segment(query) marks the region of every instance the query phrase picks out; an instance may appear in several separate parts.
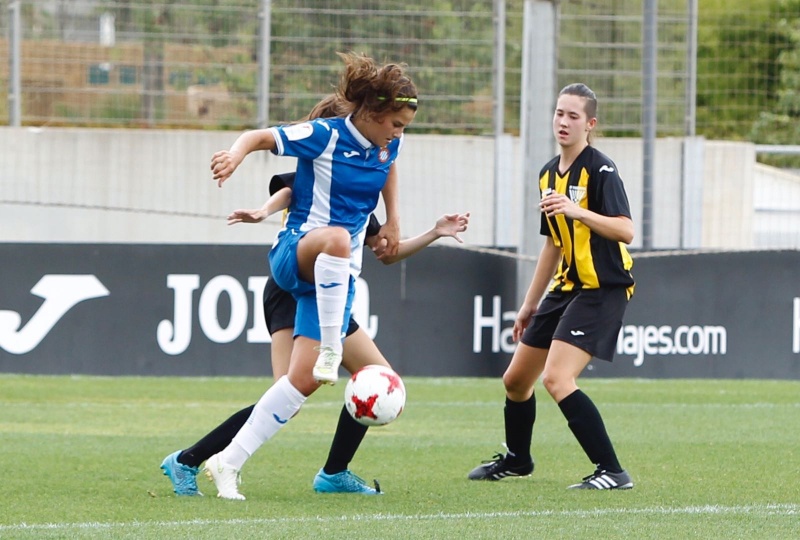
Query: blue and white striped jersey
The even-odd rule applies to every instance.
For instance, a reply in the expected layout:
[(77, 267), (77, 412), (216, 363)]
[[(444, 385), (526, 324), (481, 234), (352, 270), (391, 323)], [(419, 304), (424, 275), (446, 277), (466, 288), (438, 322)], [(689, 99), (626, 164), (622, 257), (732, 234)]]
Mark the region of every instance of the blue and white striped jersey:
[(290, 206), (285, 228), (305, 232), (324, 226), (341, 226), (349, 231), (351, 238), (351, 270), (356, 276), (360, 271), (365, 225), (378, 203), (380, 192), (385, 184), (390, 167), (397, 157), (402, 147), (402, 137), (393, 141), (385, 148), (376, 147), (357, 130), (349, 117), (343, 118), (317, 119), (309, 122), (270, 128), (277, 143), (274, 153), (278, 155), (298, 157), (297, 168)]

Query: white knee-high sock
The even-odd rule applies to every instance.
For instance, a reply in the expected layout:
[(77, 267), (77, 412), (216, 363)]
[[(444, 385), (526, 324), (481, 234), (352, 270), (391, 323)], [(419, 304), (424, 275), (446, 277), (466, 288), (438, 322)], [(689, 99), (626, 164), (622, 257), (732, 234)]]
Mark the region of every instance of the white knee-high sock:
[(287, 376), (283, 376), (271, 387), (265, 393), (256, 404), (248, 420), (233, 439), (230, 445), (220, 453), (220, 457), (223, 462), (240, 470), (244, 464), (261, 445), (268, 440), (295, 415), (307, 398), (292, 385)]
[(349, 258), (336, 257), (323, 253), (318, 255), (314, 268), (317, 306), (321, 335), (321, 346), (329, 346), (340, 352), (342, 348), (341, 339), (341, 331), (347, 299), (349, 286)]

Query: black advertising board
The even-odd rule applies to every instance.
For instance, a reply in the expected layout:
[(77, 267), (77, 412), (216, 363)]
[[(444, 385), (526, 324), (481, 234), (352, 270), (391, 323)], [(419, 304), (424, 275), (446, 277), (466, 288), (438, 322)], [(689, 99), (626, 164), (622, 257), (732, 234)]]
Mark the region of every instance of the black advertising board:
[[(269, 274), (265, 247), (251, 246), (94, 244), (0, 244), (0, 371), (9, 373), (204, 376), (269, 375), (269, 336), (264, 325), (261, 294)], [(593, 361), (586, 376), (676, 378), (800, 378), (800, 251), (680, 254), (634, 257), (637, 289), (626, 314), (614, 362)], [(400, 374), (424, 376), (500, 376), (514, 351), (511, 334), (516, 308), (516, 261), (511, 257), (435, 245), (396, 265), (384, 266), (367, 252), (353, 310), (358, 320)]]

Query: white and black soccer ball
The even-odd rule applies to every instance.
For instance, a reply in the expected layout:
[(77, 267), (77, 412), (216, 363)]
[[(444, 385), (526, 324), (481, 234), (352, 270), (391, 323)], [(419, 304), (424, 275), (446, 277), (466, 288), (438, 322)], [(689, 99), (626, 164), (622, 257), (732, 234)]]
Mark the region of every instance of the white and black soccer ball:
[(397, 373), (388, 367), (377, 365), (371, 365), (363, 368), (352, 375), (345, 388), (345, 405), (350, 415), (358, 422), (364, 425), (371, 426), (385, 425), (396, 419), (402, 412), (405, 404), (406, 394), (402, 379)]

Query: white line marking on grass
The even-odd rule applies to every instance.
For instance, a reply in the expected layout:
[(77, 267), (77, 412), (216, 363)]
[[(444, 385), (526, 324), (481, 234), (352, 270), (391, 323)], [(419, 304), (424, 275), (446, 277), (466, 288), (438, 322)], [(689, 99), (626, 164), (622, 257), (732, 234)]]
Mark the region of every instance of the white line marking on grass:
[[(213, 402), (147, 403), (139, 401), (119, 402), (84, 402), (46, 403), (31, 401), (0, 401), (0, 407), (14, 407), (27, 409), (31, 407), (55, 407), (59, 409), (100, 409), (107, 410), (112, 408), (134, 410), (158, 410), (207, 409), (229, 409), (240, 408), (244, 406), (243, 402), (227, 402), (217, 401)], [(763, 402), (743, 403), (677, 403), (673, 402), (657, 403), (633, 402), (604, 402), (602, 407), (617, 407), (697, 409), (759, 409), (800, 408), (800, 402), (782, 403)], [(416, 408), (479, 408), (490, 407), (495, 408), (503, 406), (501, 401), (413, 401), (412, 405)], [(302, 404), (304, 409), (322, 409), (341, 408), (341, 401), (321, 401)], [(545, 402), (543, 406), (555, 406), (550, 402)]]
[(780, 515), (788, 516), (800, 514), (800, 504), (768, 504), (764, 505), (728, 506), (712, 505), (681, 507), (660, 507), (554, 511), (548, 510), (540, 511), (441, 513), (408, 515), (396, 514), (360, 514), (338, 517), (324, 516), (289, 518), (268, 518), (209, 520), (200, 519), (179, 521), (139, 521), (120, 523), (109, 522), (61, 523), (0, 525), (0, 532), (48, 530), (108, 530), (120, 528), (180, 527), (189, 526), (286, 524), (320, 522), (349, 522), (370, 523), (368, 522), (435, 520), (447, 521), (471, 519), (478, 520), (529, 517), (593, 517), (611, 515), (754, 515), (760, 517)]
[(742, 403), (677, 403), (667, 402), (663, 403), (623, 402), (603, 402), (603, 407), (623, 407), (627, 408), (633, 406), (637, 408), (655, 408), (662, 409), (666, 408), (685, 409), (765, 409), (788, 408), (800, 408), (800, 402), (784, 403), (764, 402)]

